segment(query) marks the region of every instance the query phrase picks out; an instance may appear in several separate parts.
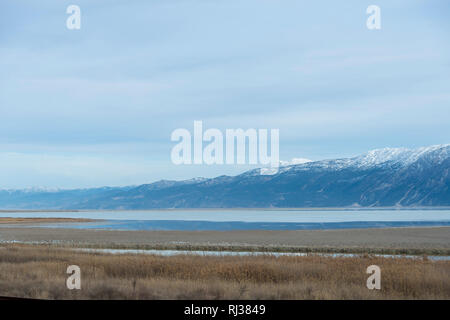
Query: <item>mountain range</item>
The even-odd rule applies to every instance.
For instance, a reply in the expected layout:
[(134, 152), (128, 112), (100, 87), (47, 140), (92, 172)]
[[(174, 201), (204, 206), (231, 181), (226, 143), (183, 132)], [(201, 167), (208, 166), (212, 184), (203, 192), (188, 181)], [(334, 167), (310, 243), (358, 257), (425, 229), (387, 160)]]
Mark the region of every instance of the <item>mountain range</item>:
[(306, 162), (280, 167), (278, 173), (271, 175), (262, 175), (260, 169), (251, 170), (236, 176), (221, 176), (209, 179), (201, 178), (179, 181), (164, 180), (138, 186), (61, 190), (30, 189), (22, 190), (0, 190), (0, 209), (53, 209), (57, 210), (88, 209), (122, 209), (191, 208), (283, 208), (316, 207), (393, 207), (450, 206), (450, 144), (413, 149), (399, 148), (388, 148), (373, 150), (358, 157)]

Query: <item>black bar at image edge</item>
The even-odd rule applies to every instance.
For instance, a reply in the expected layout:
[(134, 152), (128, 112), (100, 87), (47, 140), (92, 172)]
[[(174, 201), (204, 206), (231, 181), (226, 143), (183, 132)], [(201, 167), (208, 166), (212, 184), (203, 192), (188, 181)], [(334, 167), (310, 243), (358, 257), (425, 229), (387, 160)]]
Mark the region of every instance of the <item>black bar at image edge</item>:
[(417, 301), (413, 300), (409, 301), (398, 300), (394, 301), (385, 301), (375, 300), (371, 301), (353, 300), (336, 301), (330, 300), (315, 301), (311, 300), (302, 301), (292, 300), (287, 301), (245, 300), (236, 301), (226, 300), (193, 300), (123, 301), (55, 301), (43, 300), (9, 299), (0, 299), (0, 307), (3, 312), (11, 310), (15, 316), (32, 311), (54, 317), (69, 315), (73, 317), (99, 316), (112, 315), (125, 318), (133, 317), (139, 314), (139, 318), (168, 317), (175, 319), (275, 319), (293, 318), (301, 319), (312, 313), (314, 317), (329, 316), (345, 316), (345, 319), (352, 318), (358, 319), (379, 316), (387, 313), (391, 316), (397, 315), (403, 317), (410, 315), (417, 315), (427, 310), (435, 312), (442, 311), (445, 315), (450, 305), (449, 301), (423, 300)]

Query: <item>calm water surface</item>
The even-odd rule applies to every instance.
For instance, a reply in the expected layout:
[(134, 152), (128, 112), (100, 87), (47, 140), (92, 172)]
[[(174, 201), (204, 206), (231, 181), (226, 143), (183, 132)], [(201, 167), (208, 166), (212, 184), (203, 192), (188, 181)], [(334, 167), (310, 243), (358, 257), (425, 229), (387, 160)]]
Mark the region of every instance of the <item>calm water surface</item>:
[(310, 229), (337, 229), (360, 228), (411, 227), (438, 226), (450, 226), (450, 210), (262, 210), (203, 210), (159, 210), (137, 211), (90, 211), (68, 212), (0, 212), (0, 217), (42, 217), (53, 218), (57, 217), (101, 219), (105, 221), (89, 223), (66, 223), (39, 225), (39, 227), (98, 229), (136, 230), (287, 230)]

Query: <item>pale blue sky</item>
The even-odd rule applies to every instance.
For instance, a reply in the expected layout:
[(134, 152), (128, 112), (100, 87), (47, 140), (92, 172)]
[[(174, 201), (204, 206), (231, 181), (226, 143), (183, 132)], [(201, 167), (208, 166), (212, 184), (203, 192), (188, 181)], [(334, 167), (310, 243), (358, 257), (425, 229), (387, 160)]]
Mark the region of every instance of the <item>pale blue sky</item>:
[[(202, 120), (205, 128), (280, 128), (280, 159), (287, 160), (294, 158), (322, 159), (357, 155), (371, 149), (385, 147), (413, 147), (450, 142), (450, 6), (447, 0), (370, 0), (325, 1), (271, 0), (151, 0), (147, 1), (107, 0), (1, 0), (0, 6), (0, 188), (15, 188), (38, 186), (61, 187), (66, 188), (147, 183), (163, 178), (174, 179), (239, 173), (248, 168), (240, 166), (174, 166), (170, 159), (171, 148), (170, 133), (177, 128), (192, 129), (194, 120)], [(81, 30), (68, 30), (66, 9), (71, 3), (81, 7)], [(368, 30), (366, 8), (372, 4), (381, 6), (381, 30)]]

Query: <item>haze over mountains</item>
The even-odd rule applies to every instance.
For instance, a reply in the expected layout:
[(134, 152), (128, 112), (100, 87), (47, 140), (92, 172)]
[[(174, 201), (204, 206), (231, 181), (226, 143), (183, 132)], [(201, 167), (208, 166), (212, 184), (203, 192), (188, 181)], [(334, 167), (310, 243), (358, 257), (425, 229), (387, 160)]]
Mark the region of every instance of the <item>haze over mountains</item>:
[(5, 209), (144, 209), (167, 208), (235, 208), (344, 207), (372, 207), (395, 206), (407, 207), (426, 206), (450, 206), (450, 144), (413, 149), (399, 148), (377, 149), (357, 157), (351, 158), (306, 162), (280, 167), (279, 173), (272, 175), (261, 175), (259, 169), (251, 170), (236, 176), (221, 176), (209, 179), (199, 178), (181, 181), (172, 181), (162, 180), (154, 183), (127, 187), (109, 187), (69, 190), (42, 190), (38, 189), (18, 190), (0, 190), (0, 208)]

